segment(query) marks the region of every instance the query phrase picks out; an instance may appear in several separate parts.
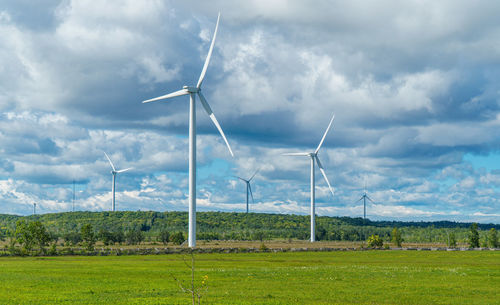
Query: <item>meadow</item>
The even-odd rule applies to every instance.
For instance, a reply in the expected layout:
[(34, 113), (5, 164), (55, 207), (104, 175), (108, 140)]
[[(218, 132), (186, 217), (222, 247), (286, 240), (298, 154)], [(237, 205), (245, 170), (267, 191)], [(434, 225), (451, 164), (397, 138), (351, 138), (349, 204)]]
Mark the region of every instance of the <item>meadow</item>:
[[(202, 254), (195, 254), (195, 282), (198, 287), (204, 279), (207, 289), (202, 298), (202, 304), (500, 304), (500, 251), (378, 251), (293, 252), (275, 253)], [(191, 262), (190, 255), (147, 255), (143, 256), (103, 256), (27, 257), (0, 257), (0, 304), (191, 304), (190, 295), (181, 291), (178, 283), (190, 284), (191, 271), (186, 264)]]

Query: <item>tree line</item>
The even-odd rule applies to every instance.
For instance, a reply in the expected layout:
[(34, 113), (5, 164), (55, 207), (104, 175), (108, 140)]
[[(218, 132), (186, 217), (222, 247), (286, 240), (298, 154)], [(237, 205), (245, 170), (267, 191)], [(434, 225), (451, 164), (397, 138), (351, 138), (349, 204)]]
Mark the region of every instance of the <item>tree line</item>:
[[(0, 239), (14, 241), (19, 245), (22, 244), (24, 251), (32, 251), (33, 247), (41, 249), (55, 240), (66, 246), (74, 246), (79, 245), (85, 247), (98, 241), (104, 245), (121, 244), (138, 244), (144, 241), (181, 244), (187, 236), (187, 212), (133, 212), (126, 212), (71, 212), (26, 216), (0, 215)], [(480, 224), (445, 222), (400, 222), (372, 221), (359, 218), (317, 216), (316, 240), (343, 241), (367, 241), (371, 237), (377, 237), (383, 243), (394, 242), (394, 238), (409, 243), (443, 243), (451, 246), (459, 244), (470, 244), (471, 228), (476, 228), (478, 245), (488, 247), (493, 241), (493, 237), (500, 226), (493, 224)], [(199, 212), (197, 218), (198, 240), (250, 240), (289, 239), (307, 240), (309, 236), (309, 216), (296, 215), (250, 213)]]

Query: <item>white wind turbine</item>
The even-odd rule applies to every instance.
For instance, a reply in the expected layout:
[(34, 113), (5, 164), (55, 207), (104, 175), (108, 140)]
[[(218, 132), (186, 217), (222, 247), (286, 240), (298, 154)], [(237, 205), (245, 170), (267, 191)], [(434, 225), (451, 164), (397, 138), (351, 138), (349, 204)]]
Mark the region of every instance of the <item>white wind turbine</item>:
[(119, 173), (125, 172), (133, 168), (128, 168), (120, 170), (116, 170), (111, 160), (105, 151), (104, 153), (109, 162), (111, 166), (112, 170), (111, 172), (113, 176), (112, 183), (112, 210), (114, 213), (115, 209), (115, 190), (116, 174)]
[(310, 157), (311, 163), (311, 172), (310, 176), (311, 182), (310, 189), (311, 197), (310, 201), (311, 201), (310, 211), (311, 215), (311, 232), (310, 241), (313, 242), (315, 241), (315, 160), (329, 188), (330, 191), (334, 197), (333, 189), (332, 189), (325, 172), (323, 166), (318, 157), (318, 153), (325, 139), (325, 138), (331, 127), (334, 119), (334, 115), (333, 115), (327, 128), (318, 146), (314, 152), (287, 153), (283, 154), (289, 156), (306, 156)]
[(195, 99), (196, 93), (199, 97), (202, 105), (209, 116), (220, 133), (226, 144), (231, 155), (234, 156), (231, 148), (220, 125), (217, 120), (213, 112), (201, 91), (201, 86), (204, 79), (214, 46), (220, 18), (220, 13), (219, 13), (213, 37), (208, 54), (198, 81), (196, 87), (188, 86), (184, 86), (183, 89), (155, 98), (144, 101), (142, 103), (146, 103), (171, 98), (179, 96), (188, 95), (190, 96), (189, 129), (189, 218), (188, 241), (189, 247), (196, 247), (196, 106)]
[(237, 176), (232, 176), (239, 179), (246, 183), (246, 213), (250, 212), (249, 211), (249, 192), (254, 203), (254, 200), (252, 192), (250, 183), (251, 181), (255, 176), (258, 172), (260, 170), (257, 170), (249, 179), (245, 179), (241, 177)]

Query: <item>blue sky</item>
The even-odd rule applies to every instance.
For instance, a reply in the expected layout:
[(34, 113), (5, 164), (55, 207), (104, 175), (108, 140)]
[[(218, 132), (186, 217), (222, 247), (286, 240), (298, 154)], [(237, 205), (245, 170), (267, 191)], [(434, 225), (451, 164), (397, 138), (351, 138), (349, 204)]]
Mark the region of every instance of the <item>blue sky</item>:
[(498, 77), (500, 73), (500, 22), (497, 17), (500, 5), (490, 1), (472, 3), (465, 1), (318, 1), (312, 6), (303, 1), (207, 1), (2, 1), (0, 11), (0, 213), (30, 214), (34, 201), (41, 213), (71, 211), (72, 181), (77, 181), (77, 209), (97, 211), (111, 209), (111, 173), (103, 152), (107, 152), (118, 168), (135, 167), (117, 178), (117, 210), (187, 210), (188, 98), (141, 105), (141, 101), (196, 83), (207, 53), (219, 10), (221, 14), (219, 32), (203, 89), (236, 155), (232, 158), (209, 118), (198, 105), (198, 211), (245, 211), (245, 185), (230, 176), (250, 176), (260, 167), (252, 185), (256, 202), (249, 209), (259, 212), (308, 214), (309, 206), (309, 161), (305, 158), (283, 157), (281, 153), (313, 150), (319, 142), (333, 112), (337, 118), (319, 154), (336, 194), (334, 198), (317, 171), (317, 214), (333, 216), (361, 216), (363, 186), (366, 180), (368, 194), (375, 202), (366, 211), (371, 219), (478, 221), (500, 223), (500, 157), (499, 144), (500, 110)]

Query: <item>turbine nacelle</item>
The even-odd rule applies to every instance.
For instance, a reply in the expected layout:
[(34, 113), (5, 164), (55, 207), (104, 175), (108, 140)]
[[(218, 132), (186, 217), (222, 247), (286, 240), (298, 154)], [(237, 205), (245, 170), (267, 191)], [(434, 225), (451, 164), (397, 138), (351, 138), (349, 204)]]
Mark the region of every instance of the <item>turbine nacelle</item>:
[(327, 128), (324, 133), (322, 138), (318, 146), (314, 152), (309, 152), (289, 153), (285, 153), (281, 155), (292, 156), (307, 156), (311, 158), (311, 160), (312, 164), (316, 163), (320, 170), (321, 174), (322, 174), (324, 179), (327, 184), (332, 195), (333, 196), (334, 196), (334, 192), (330, 184), (325, 172), (323, 165), (318, 156), (318, 153), (326, 137), (326, 136), (331, 128), (335, 117), (333, 114), (332, 117)]
[(190, 86), (183, 86), (183, 89), (190, 93), (197, 93), (201, 91), (201, 88), (194, 87)]

